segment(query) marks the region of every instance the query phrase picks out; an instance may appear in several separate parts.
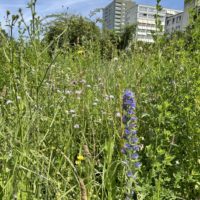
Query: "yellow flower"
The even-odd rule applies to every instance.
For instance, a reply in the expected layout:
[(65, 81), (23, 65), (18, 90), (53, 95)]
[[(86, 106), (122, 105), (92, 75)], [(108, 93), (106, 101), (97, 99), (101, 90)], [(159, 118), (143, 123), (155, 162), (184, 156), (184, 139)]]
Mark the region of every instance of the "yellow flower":
[(78, 50), (77, 53), (82, 55), (83, 53), (84, 55), (84, 50)]
[(80, 160), (76, 160), (75, 163), (76, 165), (80, 165), (81, 163), (81, 161)]
[(86, 159), (81, 155), (78, 155), (77, 158), (78, 161), (82, 161)]

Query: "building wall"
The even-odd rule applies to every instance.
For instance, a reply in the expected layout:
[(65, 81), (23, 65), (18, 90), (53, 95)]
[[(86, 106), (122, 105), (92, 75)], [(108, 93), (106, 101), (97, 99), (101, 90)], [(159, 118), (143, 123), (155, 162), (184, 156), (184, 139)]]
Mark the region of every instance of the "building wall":
[[(113, 0), (110, 4), (103, 9), (104, 28), (115, 30), (117, 32), (121, 31), (125, 25), (132, 24), (137, 24), (136, 34), (135, 36), (137, 40), (147, 42), (153, 42), (152, 31), (156, 31), (155, 15), (157, 11), (155, 6), (135, 4), (132, 0)], [(167, 33), (171, 33), (175, 31), (181, 31), (185, 30), (185, 28), (189, 23), (189, 14), (190, 10), (196, 6), (200, 8), (200, 0), (193, 0), (188, 2), (186, 0), (184, 10), (184, 12), (182, 11), (172, 9), (164, 8), (158, 13), (160, 17), (162, 27), (164, 28), (162, 33), (166, 32)]]
[(103, 27), (108, 29), (112, 29), (116, 31), (116, 32), (120, 32), (125, 25), (126, 21), (125, 23), (126, 12), (131, 6), (132, 8), (133, 2), (130, 0), (113, 0), (110, 4), (103, 9), (103, 15), (104, 25)]
[(194, 0), (190, 1), (185, 1), (184, 7), (184, 11), (183, 24), (183, 31), (186, 27), (186, 26), (190, 25), (189, 24), (190, 19), (189, 14), (192, 8), (199, 7), (200, 7), (200, 0)]
[[(156, 31), (156, 23), (155, 16), (157, 13), (156, 6), (144, 5), (137, 4), (135, 5), (127, 11), (126, 18), (126, 24), (135, 24), (137, 25), (136, 34), (136, 39), (139, 41), (150, 42), (154, 42), (152, 35), (152, 31)], [(166, 17), (175, 14), (176, 14), (182, 11), (180, 11), (164, 8), (163, 9), (163, 10), (158, 13), (160, 17), (162, 28), (164, 34)]]
[(189, 14), (192, 8), (199, 7), (200, 7), (200, 0), (195, 0), (191, 1), (185, 1), (184, 8), (184, 12), (175, 15), (169, 16), (166, 19), (166, 24), (165, 29), (166, 33), (172, 33), (176, 31), (184, 31), (185, 29), (189, 24), (190, 18)]
[(184, 12), (174, 15), (166, 17), (165, 32), (167, 33), (171, 33), (175, 31), (182, 31), (183, 29), (184, 22), (183, 21), (184, 16)]
[(115, 13), (115, 6), (114, 1), (112, 2), (107, 6), (103, 9), (103, 19), (104, 21), (103, 26), (104, 30), (106, 28), (111, 30), (114, 29)]

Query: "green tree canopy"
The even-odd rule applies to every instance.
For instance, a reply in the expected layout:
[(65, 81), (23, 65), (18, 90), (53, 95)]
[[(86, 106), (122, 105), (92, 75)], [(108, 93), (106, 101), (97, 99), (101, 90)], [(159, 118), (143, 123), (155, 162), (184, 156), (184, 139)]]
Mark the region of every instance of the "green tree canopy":
[(47, 17), (52, 19), (50, 23), (48, 23), (47, 28), (46, 35), (45, 33), (45, 38), (47, 42), (52, 44), (53, 49), (55, 49), (55, 47), (61, 48), (68, 47), (72, 47), (77, 45), (81, 45), (81, 46), (89, 42), (89, 41), (93, 41), (97, 40), (100, 36), (100, 31), (98, 27), (97, 27), (95, 23), (84, 17), (76, 15), (58, 14), (60, 15), (54, 15)]

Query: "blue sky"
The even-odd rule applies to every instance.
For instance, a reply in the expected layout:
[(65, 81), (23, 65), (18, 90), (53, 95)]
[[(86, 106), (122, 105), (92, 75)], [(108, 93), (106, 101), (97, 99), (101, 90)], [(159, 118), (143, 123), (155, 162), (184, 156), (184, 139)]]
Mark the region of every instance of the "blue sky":
[[(39, 15), (44, 16), (51, 13), (60, 12), (64, 12), (68, 10), (70, 13), (74, 13), (79, 14), (86, 16), (89, 16), (90, 11), (94, 10), (96, 8), (102, 8), (112, 1), (113, 0), (37, 0), (37, 11)], [(30, 13), (29, 9), (26, 8), (27, 4), (30, 1), (26, 0), (0, 0), (0, 21), (3, 25), (5, 24), (5, 20), (6, 10), (10, 10), (12, 14), (16, 14), (19, 8), (22, 8), (24, 15), (27, 20), (30, 19)], [(169, 8), (178, 9), (183, 9), (184, 1), (185, 0), (162, 0), (162, 5)], [(156, 4), (156, 0), (136, 0), (137, 3), (154, 5)]]

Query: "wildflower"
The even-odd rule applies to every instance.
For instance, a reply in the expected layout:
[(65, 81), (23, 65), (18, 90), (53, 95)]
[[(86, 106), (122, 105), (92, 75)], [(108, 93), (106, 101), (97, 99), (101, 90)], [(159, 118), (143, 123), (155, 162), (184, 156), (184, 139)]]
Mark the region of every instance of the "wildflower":
[(134, 145), (133, 148), (134, 151), (139, 151), (140, 150), (140, 146), (138, 145)]
[(82, 55), (84, 54), (84, 50), (79, 50), (78, 49), (77, 54)]
[(111, 95), (110, 94), (109, 99), (114, 99), (114, 97), (115, 96)]
[(81, 163), (81, 161), (80, 160), (76, 160), (75, 163), (76, 165), (80, 165)]
[(80, 90), (76, 90), (75, 93), (77, 95), (81, 95), (82, 91)]
[(136, 153), (135, 153), (131, 155), (131, 158), (134, 159), (138, 159), (139, 157), (140, 156)]
[(77, 157), (77, 161), (78, 160), (82, 161), (86, 159), (81, 155), (78, 155)]
[(97, 106), (97, 103), (95, 102), (94, 101), (93, 106)]
[(121, 151), (122, 154), (126, 154), (127, 153), (125, 148), (122, 148)]
[(89, 85), (86, 85), (87, 88), (91, 88), (91, 85), (87, 84)]
[(120, 118), (121, 117), (121, 113), (119, 112), (117, 112), (116, 115), (116, 117)]
[(128, 177), (132, 177), (133, 176), (132, 172), (129, 171), (127, 174)]
[(95, 102), (99, 102), (99, 99), (95, 98), (94, 102), (95, 100)]
[(66, 95), (73, 93), (69, 90), (65, 90), (65, 94), (68, 94)]
[(75, 124), (74, 127), (75, 129), (79, 129), (81, 127), (77, 124)]
[(86, 82), (87, 81), (83, 79), (79, 81), (81, 82), (79, 83), (85, 84)]
[(7, 100), (6, 103), (8, 105), (13, 103), (13, 101), (9, 100)]
[(116, 58), (115, 56), (113, 59), (114, 62), (117, 62), (118, 60), (117, 56)]
[(69, 112), (72, 114), (76, 113), (74, 112), (76, 111), (71, 109)]
[(142, 164), (138, 161), (139, 157), (138, 151), (140, 151), (141, 147), (138, 143), (139, 143), (139, 139), (137, 136), (137, 119), (135, 115), (136, 105), (136, 103), (133, 92), (129, 90), (126, 90), (123, 96), (123, 104), (122, 106), (124, 114), (123, 113), (122, 121), (125, 126), (123, 140), (124, 138), (124, 145), (122, 149), (121, 150), (122, 154), (125, 154), (126, 159), (125, 163), (126, 161), (128, 168), (127, 177), (129, 178), (127, 184), (128, 188), (127, 188), (129, 191), (127, 195), (129, 196), (133, 196), (134, 195), (129, 192), (133, 190), (132, 189), (133, 180), (136, 181), (136, 171), (140, 168)]
[(136, 137), (134, 138), (133, 138), (130, 140), (134, 143), (136, 143), (140, 140)]
[(84, 156), (80, 155), (78, 155), (76, 160), (75, 163), (76, 165), (80, 165), (83, 160), (85, 160)]
[(135, 165), (136, 168), (140, 168), (142, 164), (140, 162), (136, 162)]

